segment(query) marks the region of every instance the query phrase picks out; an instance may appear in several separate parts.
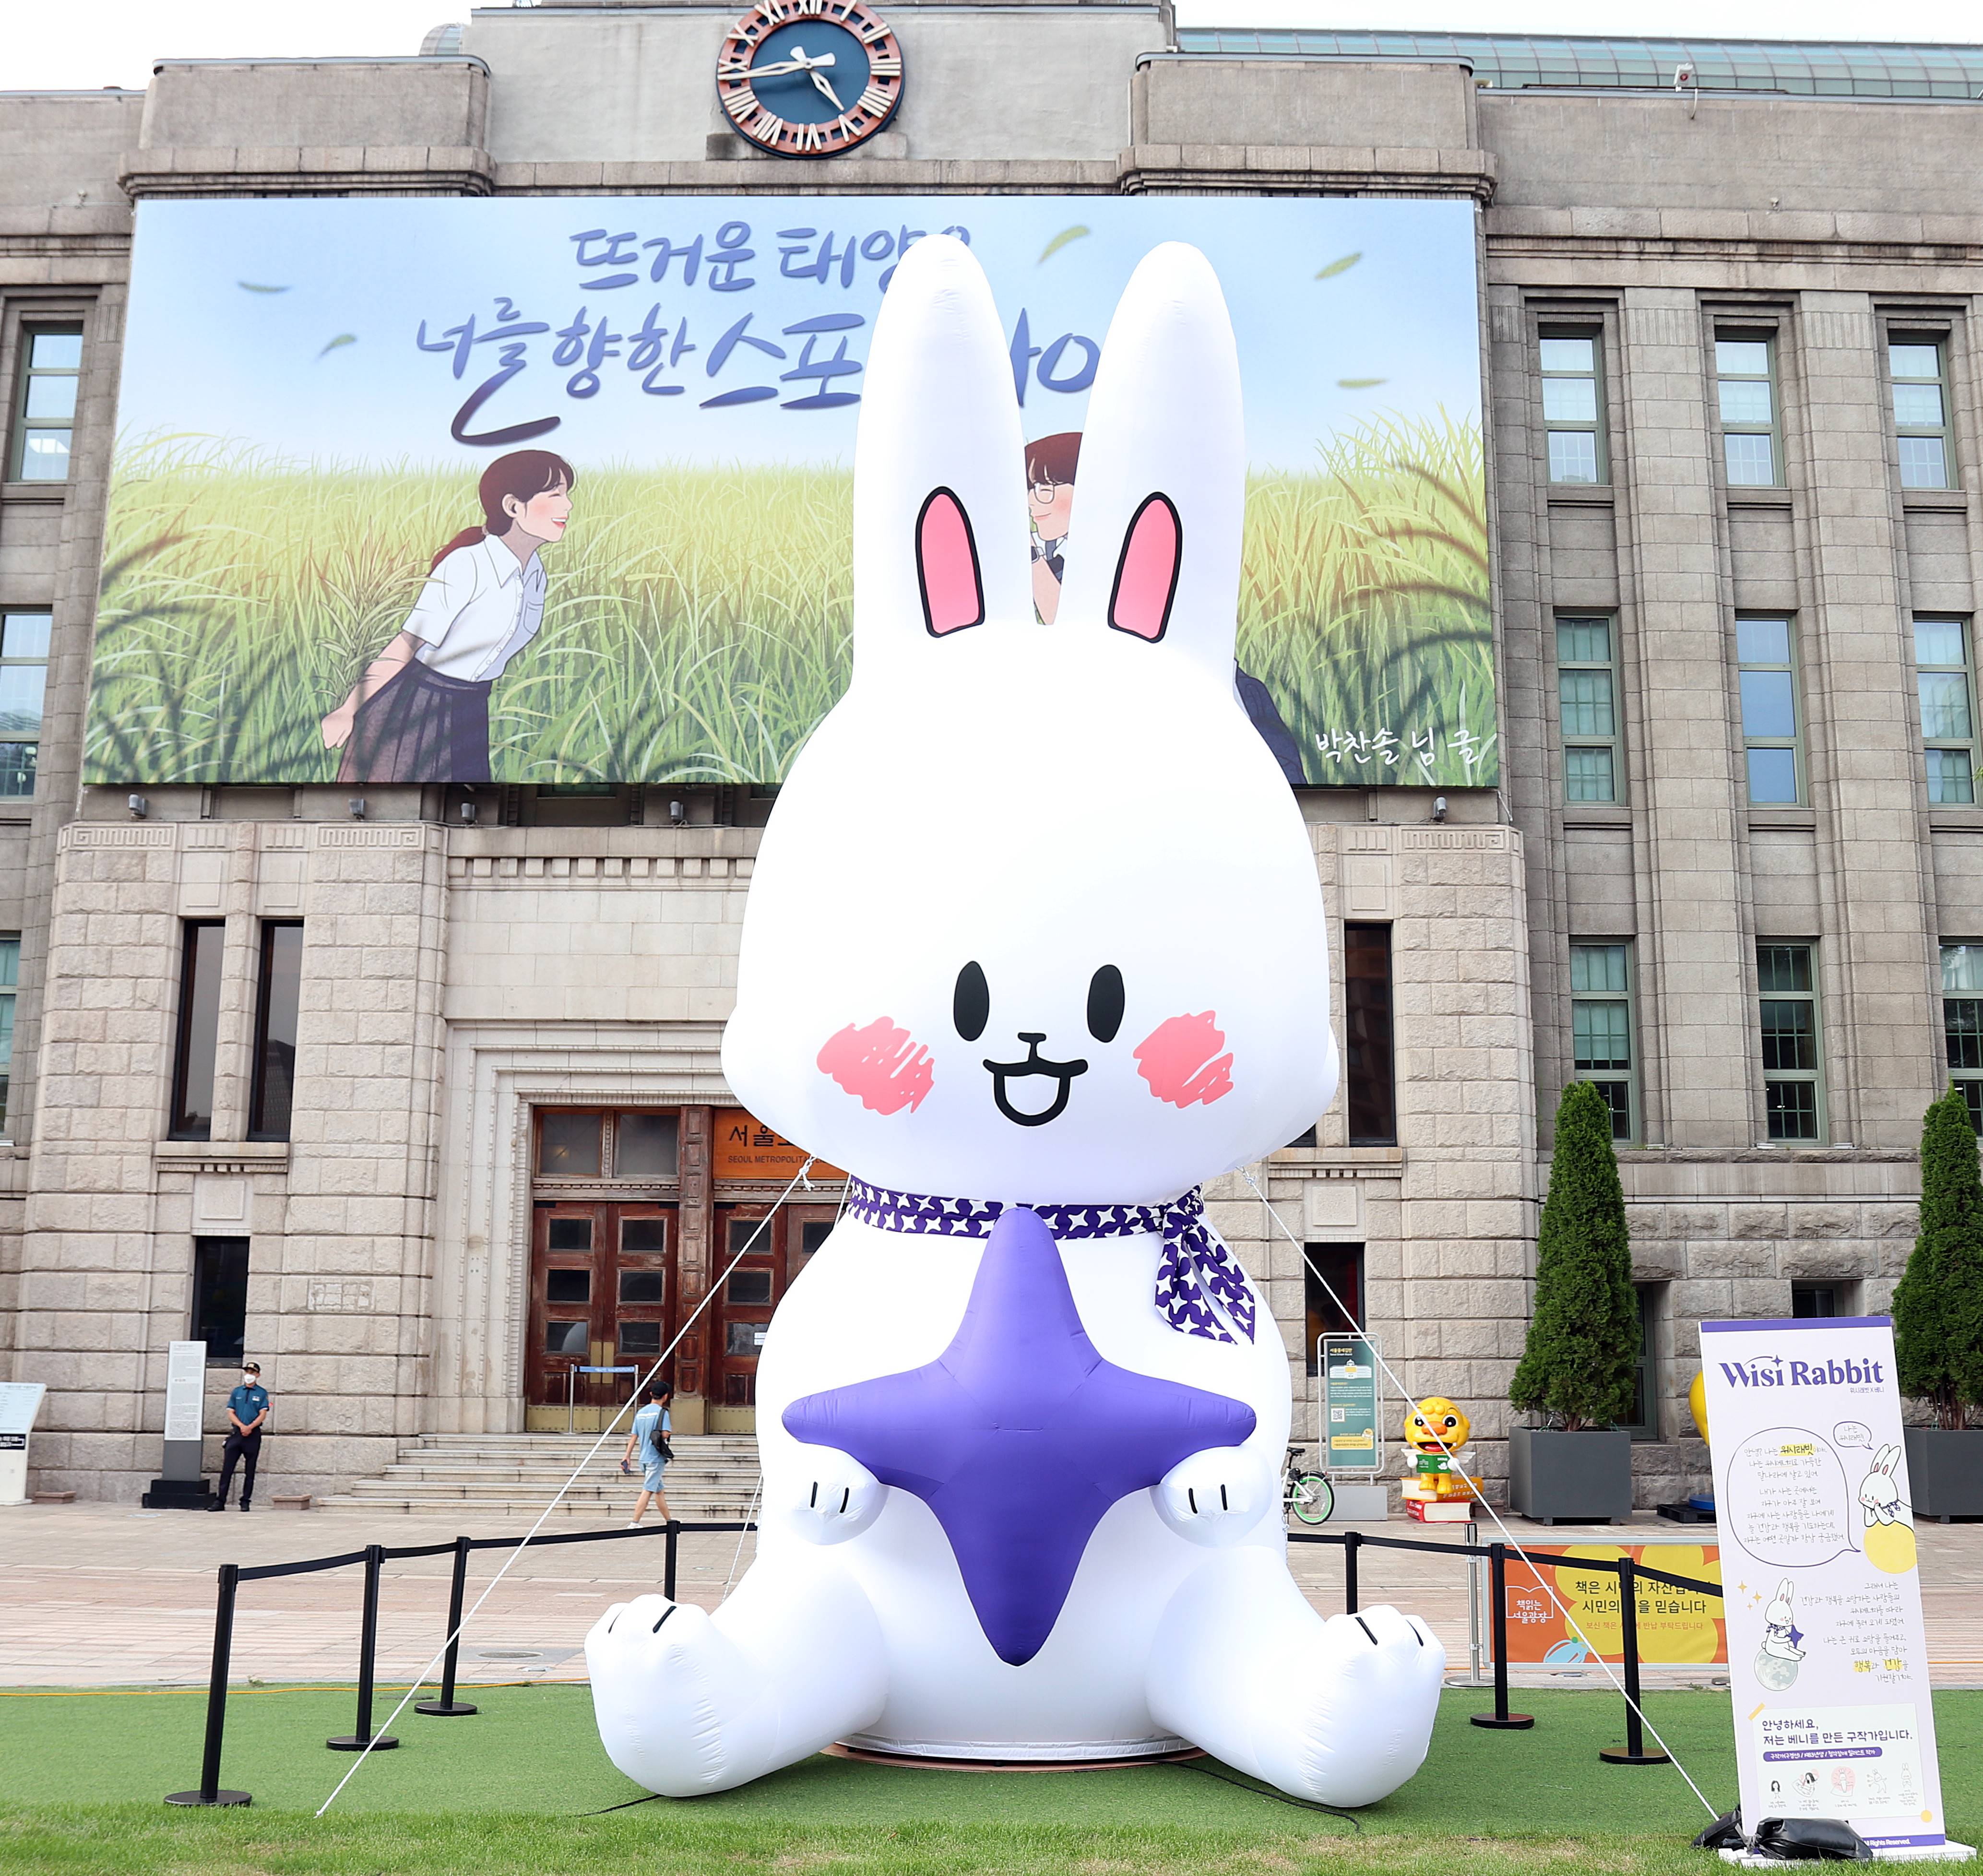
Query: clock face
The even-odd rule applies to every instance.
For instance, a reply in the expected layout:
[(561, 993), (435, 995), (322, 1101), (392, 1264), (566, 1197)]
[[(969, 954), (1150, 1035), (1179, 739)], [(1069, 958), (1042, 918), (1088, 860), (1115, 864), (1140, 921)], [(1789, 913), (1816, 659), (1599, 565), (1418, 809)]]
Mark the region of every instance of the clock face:
[(852, 149), (879, 132), (888, 122), (900, 101), (902, 83), (901, 48), (888, 25), (859, 0), (761, 0), (731, 28), (719, 52), (717, 77), (719, 99), (737, 132), (773, 154), (801, 158), (828, 157)]

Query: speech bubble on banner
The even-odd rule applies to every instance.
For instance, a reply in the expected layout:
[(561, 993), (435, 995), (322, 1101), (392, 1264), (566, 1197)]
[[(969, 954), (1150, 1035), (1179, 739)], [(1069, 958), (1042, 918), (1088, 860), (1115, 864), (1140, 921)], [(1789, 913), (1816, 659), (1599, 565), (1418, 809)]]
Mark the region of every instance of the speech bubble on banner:
[(1870, 1430), (1863, 1423), (1844, 1420), (1834, 1426), (1832, 1436), (1833, 1443), (1840, 1447), (1870, 1446), (1872, 1443)]
[(1841, 1463), (1829, 1443), (1809, 1428), (1778, 1427), (1759, 1431), (1742, 1443), (1731, 1460), (1731, 1481), (1741, 1487), (1731, 1493), (1735, 1533), (1746, 1550), (1761, 1562), (1790, 1569), (1814, 1567), (1855, 1548), (1851, 1541), (1851, 1498)]

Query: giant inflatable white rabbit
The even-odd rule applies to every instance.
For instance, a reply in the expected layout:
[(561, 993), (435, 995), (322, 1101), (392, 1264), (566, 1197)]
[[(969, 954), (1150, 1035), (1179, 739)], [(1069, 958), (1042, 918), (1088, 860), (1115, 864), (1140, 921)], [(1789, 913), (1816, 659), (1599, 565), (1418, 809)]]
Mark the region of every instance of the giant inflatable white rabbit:
[(601, 1738), (616, 1765), (652, 1791), (684, 1796), (732, 1787), (842, 1741), (901, 1754), (1012, 1761), (1150, 1757), (1192, 1744), (1299, 1797), (1356, 1806), (1410, 1777), (1426, 1755), (1445, 1655), (1423, 1624), (1383, 1607), (1324, 1621), (1288, 1575), (1278, 1473), (1291, 1415), (1288, 1349), (1262, 1298), (1202, 1219), (1197, 1184), (1275, 1149), (1312, 1122), (1335, 1092), (1323, 901), (1297, 805), (1234, 693), (1234, 642), (1246, 471), (1236, 344), (1216, 278), (1195, 249), (1159, 246), (1138, 268), (1112, 322), (1092, 395), (1079, 482), (1079, 542), (1053, 627), (1033, 614), (1019, 420), (1005, 339), (985, 278), (966, 247), (932, 236), (899, 266), (875, 329), (855, 461), (854, 681), (795, 763), (766, 831), (751, 887), (724, 1065), (736, 1096), (777, 1130), (856, 1174), (841, 1222), (787, 1293), (761, 1351), (756, 1396), (764, 1503), (756, 1563), (717, 1613), (645, 1596), (602, 1617), (586, 1643)]

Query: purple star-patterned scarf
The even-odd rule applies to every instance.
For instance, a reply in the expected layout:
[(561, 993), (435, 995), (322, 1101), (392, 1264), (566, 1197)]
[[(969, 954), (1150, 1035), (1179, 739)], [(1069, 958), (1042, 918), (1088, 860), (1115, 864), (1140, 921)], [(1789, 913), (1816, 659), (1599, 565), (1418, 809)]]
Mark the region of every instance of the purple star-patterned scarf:
[[(1058, 1240), (1154, 1234), (1163, 1239), (1154, 1301), (1172, 1328), (1181, 1333), (1230, 1343), (1236, 1339), (1226, 1325), (1228, 1319), (1251, 1342), (1256, 1329), (1253, 1296), (1233, 1255), (1206, 1223), (1201, 1189), (1194, 1188), (1166, 1205), (1036, 1205), (1030, 1207)], [(878, 1229), (898, 1232), (986, 1238), (1007, 1206), (999, 1200), (969, 1200), (909, 1193), (877, 1186), (850, 1175), (845, 1209), (855, 1218)]]

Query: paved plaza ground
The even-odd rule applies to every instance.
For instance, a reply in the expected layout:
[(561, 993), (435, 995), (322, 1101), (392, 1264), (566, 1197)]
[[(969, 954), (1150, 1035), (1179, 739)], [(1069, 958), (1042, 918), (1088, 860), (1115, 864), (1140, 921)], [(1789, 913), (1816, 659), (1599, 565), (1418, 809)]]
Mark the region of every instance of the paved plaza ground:
[[(176, 1686), (204, 1683), (209, 1668), (216, 1566), (276, 1563), (354, 1550), (371, 1542), (410, 1548), (470, 1536), (519, 1535), (518, 1520), (478, 1523), (346, 1510), (145, 1513), (127, 1504), (84, 1503), (0, 1510), (0, 1603), (14, 1613), (0, 1639), (0, 1687)], [(607, 1606), (658, 1587), (664, 1542), (659, 1537), (525, 1550), (463, 1637), (462, 1678), (487, 1681), (583, 1679), (583, 1637)], [(354, 1568), (243, 1585), (239, 1605), (232, 1671), (236, 1681), (344, 1682), (355, 1674), (361, 1573)], [(1928, 1644), (1935, 1686), (1983, 1687), (1983, 1526), (1921, 1523), (1918, 1530)], [(1446, 1644), (1450, 1679), (1464, 1680), (1471, 1664), (1466, 1567), (1459, 1559), (1365, 1548), (1358, 1562), (1360, 1603), (1393, 1603), (1428, 1620)], [(450, 1558), (442, 1557), (388, 1563), (382, 1581), (378, 1675), (383, 1687), (419, 1674), (443, 1638)], [(712, 1609), (752, 1560), (750, 1535), (688, 1533), (681, 1537), (678, 1594)], [(1630, 1527), (1546, 1528), (1510, 1520), (1522, 1543), (1712, 1543), (1712, 1527), (1680, 1527), (1643, 1517)], [(1343, 1608), (1343, 1553), (1337, 1547), (1294, 1544), (1290, 1557), (1298, 1580), (1325, 1614)], [(1466, 1527), (1426, 1527), (1397, 1520), (1355, 1527), (1372, 1535), (1463, 1543)], [(479, 1552), (471, 1559), (470, 1605), (510, 1553)], [(1517, 1674), (1517, 1683), (1573, 1687), (1603, 1677)], [(1705, 1670), (1648, 1678), (1654, 1685), (1712, 1679)]]

